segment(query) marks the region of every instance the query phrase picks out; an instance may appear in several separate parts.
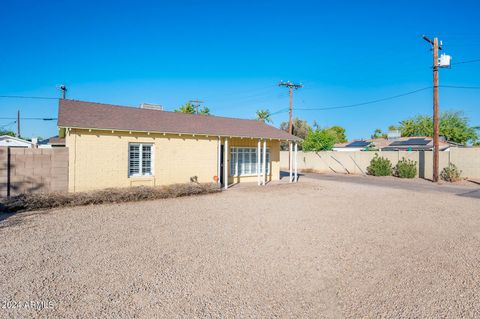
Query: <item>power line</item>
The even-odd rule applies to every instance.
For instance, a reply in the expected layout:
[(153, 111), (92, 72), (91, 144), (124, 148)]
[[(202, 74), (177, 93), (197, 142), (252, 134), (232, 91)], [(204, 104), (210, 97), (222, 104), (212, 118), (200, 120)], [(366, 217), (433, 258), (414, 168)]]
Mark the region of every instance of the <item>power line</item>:
[(58, 100), (58, 98), (54, 97), (49, 97), (33, 96), (29, 96), (11, 95), (0, 95), (0, 98), (11, 98), (28, 99), (39, 99), (54, 100)]
[(16, 121), (12, 121), (14, 122), (11, 122), (7, 124), (0, 126), (1, 129), (5, 129), (4, 128), (14, 124), (16, 123)]
[(440, 87), (449, 88), (467, 89), (480, 89), (480, 86), (462, 86), (446, 85), (440, 85)]
[(361, 106), (371, 104), (377, 103), (402, 97), (414, 94), (432, 88), (431, 86), (427, 87), (426, 87), (412, 91), (384, 98), (369, 101), (365, 102), (346, 105), (336, 106), (332, 106), (313, 108), (295, 108), (298, 110), (325, 110), (334, 109), (349, 108)]
[[(44, 118), (36, 117), (22, 117), (21, 120), (37, 120), (50, 121), (57, 120), (57, 118), (50, 118), (48, 117)], [(6, 120), (17, 119), (16, 117), (0, 117), (0, 120)]]
[(451, 65), (467, 64), (470, 63), (476, 63), (480, 62), (480, 58), (476, 59), (469, 60), (457, 62), (452, 62)]

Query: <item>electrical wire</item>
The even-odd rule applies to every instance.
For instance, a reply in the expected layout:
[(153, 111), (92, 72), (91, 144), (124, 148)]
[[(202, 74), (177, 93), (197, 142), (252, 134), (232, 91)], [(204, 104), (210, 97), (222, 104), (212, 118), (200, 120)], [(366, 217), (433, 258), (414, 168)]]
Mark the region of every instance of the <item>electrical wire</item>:
[[(23, 117), (25, 118), (20, 118), (20, 120), (37, 120), (50, 121), (57, 120), (57, 118), (49, 117), (44, 118), (34, 117)], [(0, 120), (6, 120), (17, 119), (16, 117), (0, 117)]]
[(457, 62), (452, 62), (451, 65), (467, 64), (470, 63), (476, 63), (480, 62), (480, 58), (476, 59), (469, 60)]
[(60, 98), (52, 97), (48, 97), (32, 96), (28, 96), (10, 95), (0, 95), (0, 98), (11, 98), (28, 99), (41, 99), (52, 100), (56, 100)]
[(439, 87), (448, 88), (466, 89), (480, 89), (480, 86), (462, 86), (446, 85), (439, 85)]
[(14, 124), (16, 123), (16, 121), (12, 121), (14, 122), (11, 122), (7, 124), (0, 126), (0, 129), (4, 129), (4, 128)]
[(391, 96), (384, 98), (369, 101), (365, 102), (339, 106), (332, 106), (313, 108), (296, 108), (296, 110), (303, 110), (307, 111), (312, 110), (326, 110), (335, 109), (350, 108), (355, 107), (372, 104), (381, 102), (398, 98), (414, 94), (432, 88), (431, 86), (427, 87), (426, 87), (408, 92)]

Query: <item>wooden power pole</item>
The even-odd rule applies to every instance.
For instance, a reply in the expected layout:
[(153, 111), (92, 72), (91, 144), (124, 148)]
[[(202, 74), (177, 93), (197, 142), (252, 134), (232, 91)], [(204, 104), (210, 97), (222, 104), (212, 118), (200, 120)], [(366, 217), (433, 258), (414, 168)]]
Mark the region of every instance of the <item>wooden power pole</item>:
[(292, 112), (293, 113), (293, 92), (294, 88), (295, 90), (303, 87), (303, 85), (301, 84), (297, 84), (290, 82), (291, 81), (285, 82), (282, 81), (277, 85), (289, 88), (289, 96), (290, 100), (289, 109), (289, 133), (293, 135)]
[(438, 74), (439, 68), (438, 51), (442, 49), (440, 45), (437, 36), (432, 40), (425, 36), (422, 37), (432, 45), (433, 57), (433, 181), (438, 183), (439, 177), (439, 81)]
[[(293, 107), (293, 92), (294, 88), (296, 90), (303, 87), (303, 85), (301, 84), (296, 84), (289, 81), (287, 82), (280, 81), (278, 85), (282, 87), (285, 87), (289, 88), (289, 101), (290, 99), (289, 108), (289, 130), (288, 128), (289, 133), (293, 135), (293, 125), (292, 121)], [(289, 147), (289, 168), (291, 168), (291, 147)]]
[(198, 100), (190, 100), (189, 102), (193, 104), (195, 108), (196, 112), (196, 114), (199, 114), (199, 107), (202, 102), (203, 104), (203, 101), (201, 101), (197, 99)]
[(17, 138), (20, 138), (20, 110), (18, 110), (17, 113)]

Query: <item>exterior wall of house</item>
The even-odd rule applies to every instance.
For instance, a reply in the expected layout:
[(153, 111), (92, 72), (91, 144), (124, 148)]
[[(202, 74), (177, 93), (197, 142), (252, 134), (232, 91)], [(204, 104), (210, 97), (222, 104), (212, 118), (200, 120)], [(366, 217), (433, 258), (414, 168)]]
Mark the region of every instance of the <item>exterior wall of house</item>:
[[(172, 135), (139, 133), (99, 131), (91, 130), (71, 129), (66, 136), (66, 145), (69, 149), (69, 192), (75, 192), (114, 187), (124, 187), (145, 185), (149, 186), (164, 185), (179, 183), (186, 183), (190, 181), (190, 177), (197, 176), (200, 183), (213, 182), (213, 178), (217, 173), (217, 136), (212, 138)], [(153, 176), (137, 177), (129, 177), (128, 170), (128, 157), (129, 143), (146, 143), (153, 144)]]
[[(165, 135), (156, 133), (146, 134), (148, 133), (127, 132), (80, 129), (71, 129), (66, 135), (66, 145), (69, 150), (69, 192), (87, 191), (113, 187), (125, 187), (145, 185), (150, 186), (165, 185), (179, 183), (189, 183), (191, 177), (196, 176), (200, 183), (213, 182), (218, 170), (218, 137), (214, 136), (210, 137), (186, 135)], [(153, 176), (135, 177), (130, 177), (128, 173), (128, 157), (129, 143), (147, 143), (153, 145)], [(267, 177), (267, 181), (280, 179), (280, 142), (267, 140), (267, 146), (270, 150), (270, 173)], [(229, 138), (229, 147), (257, 147), (258, 139), (241, 138)], [(257, 182), (257, 176), (228, 177), (229, 183), (246, 182)], [(230, 162), (230, 154), (228, 150), (229, 164)]]

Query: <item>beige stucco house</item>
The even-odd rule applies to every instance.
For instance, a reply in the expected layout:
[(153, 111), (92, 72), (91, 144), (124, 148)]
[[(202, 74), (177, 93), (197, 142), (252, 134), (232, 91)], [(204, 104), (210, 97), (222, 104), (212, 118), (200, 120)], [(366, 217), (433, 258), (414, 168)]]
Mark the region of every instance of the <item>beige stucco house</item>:
[[(69, 150), (69, 192), (85, 191), (113, 187), (124, 187), (144, 185), (154, 186), (189, 182), (193, 180), (200, 182), (219, 182), (226, 188), (229, 184), (243, 182), (256, 182), (260, 185), (280, 178), (280, 141), (289, 141), (292, 149), (296, 149), (297, 137), (259, 121), (211, 116), (180, 113), (61, 99), (59, 105), (58, 125), (61, 137), (65, 137), (65, 143)], [(290, 180), (296, 180), (296, 170), (290, 168)], [(296, 156), (292, 156), (292, 166), (296, 167)], [(295, 179), (292, 175), (292, 169), (295, 173)]]

